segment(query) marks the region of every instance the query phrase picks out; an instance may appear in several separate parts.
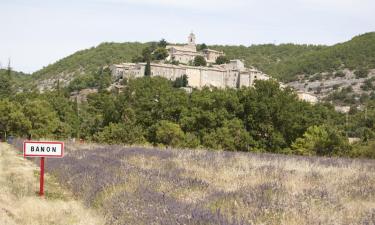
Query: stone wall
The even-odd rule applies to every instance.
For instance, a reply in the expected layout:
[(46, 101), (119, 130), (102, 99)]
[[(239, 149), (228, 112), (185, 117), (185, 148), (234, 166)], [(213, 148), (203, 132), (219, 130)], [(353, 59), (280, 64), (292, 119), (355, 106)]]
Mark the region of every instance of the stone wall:
[[(198, 67), (182, 65), (163, 64), (151, 63), (151, 76), (160, 76), (170, 80), (174, 80), (187, 74), (189, 87), (200, 88), (207, 86), (222, 88), (238, 88), (244, 86), (248, 87), (253, 85), (254, 80), (268, 80), (270, 77), (257, 70), (244, 68), (241, 64), (233, 63), (210, 67)], [(144, 76), (144, 74), (146, 63), (123, 63), (125, 64), (112, 65), (111, 68), (113, 77), (115, 80), (136, 78)]]

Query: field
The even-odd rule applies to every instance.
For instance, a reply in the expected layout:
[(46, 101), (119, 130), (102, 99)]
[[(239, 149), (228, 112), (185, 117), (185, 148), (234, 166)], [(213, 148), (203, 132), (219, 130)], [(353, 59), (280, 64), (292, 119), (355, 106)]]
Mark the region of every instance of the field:
[(62, 159), (47, 159), (47, 170), (55, 176), (61, 184), (72, 191), (76, 197), (82, 199), (86, 205), (96, 209), (105, 215), (106, 224), (276, 224), (375, 224), (375, 162), (370, 160), (359, 160), (327, 158), (299, 157), (278, 155), (207, 151), (201, 150), (194, 151), (115, 146), (85, 145), (67, 145), (67, 155)]
[(59, 186), (52, 177), (46, 175), (46, 186), (47, 190), (45, 198), (42, 199), (37, 196), (37, 191), (39, 187), (38, 179), (39, 177), (39, 169), (31, 162), (26, 160), (21, 156), (17, 156), (15, 151), (8, 145), (0, 142), (0, 224), (3, 225), (84, 225), (96, 225), (105, 224), (101, 216), (97, 216), (93, 210), (89, 210), (80, 202), (72, 199), (72, 195), (59, 187)]

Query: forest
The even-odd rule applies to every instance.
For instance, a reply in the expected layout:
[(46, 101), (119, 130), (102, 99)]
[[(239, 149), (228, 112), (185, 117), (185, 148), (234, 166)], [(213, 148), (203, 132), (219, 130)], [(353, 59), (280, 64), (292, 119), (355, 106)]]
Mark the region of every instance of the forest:
[[(88, 96), (87, 101), (81, 103), (70, 97), (70, 89), (61, 87), (57, 83), (54, 90), (42, 93), (34, 91), (16, 93), (11, 81), (5, 72), (1, 78), (3, 82), (0, 104), (0, 135), (4, 139), (8, 136), (28, 137), (34, 139), (42, 138), (65, 139), (76, 138), (100, 143), (138, 145), (150, 145), (162, 147), (193, 148), (202, 148), (216, 150), (264, 152), (305, 155), (343, 156), (358, 157), (374, 157), (375, 120), (375, 103), (369, 100), (367, 112), (353, 111), (348, 117), (334, 111), (333, 106), (327, 103), (321, 103), (314, 105), (298, 100), (294, 91), (288, 88), (282, 89), (277, 81), (257, 81), (254, 87), (237, 89), (227, 89), (205, 88), (188, 93), (184, 90), (176, 87), (172, 81), (159, 77), (146, 77), (129, 80), (122, 93), (106, 91), (109, 73), (101, 70), (95, 74), (99, 77), (93, 84), (99, 91)], [(348, 143), (348, 137), (358, 137), (361, 141), (353, 145)]]

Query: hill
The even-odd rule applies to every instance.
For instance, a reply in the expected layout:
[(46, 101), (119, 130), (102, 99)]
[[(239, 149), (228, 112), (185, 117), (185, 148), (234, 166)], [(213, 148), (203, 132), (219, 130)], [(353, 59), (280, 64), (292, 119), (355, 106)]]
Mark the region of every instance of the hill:
[[(26, 83), (30, 81), (32, 77), (28, 74), (18, 71), (11, 70), (10, 72), (12, 80), (13, 84), (17, 86), (17, 87), (21, 87), (25, 85)], [(0, 76), (1, 78), (8, 75), (9, 71), (6, 69), (0, 69)]]
[(243, 58), (248, 65), (252, 65), (262, 70), (268, 74), (283, 81), (297, 80), (297, 75), (305, 75), (309, 76), (317, 73), (328, 72), (333, 72), (338, 70), (347, 69), (355, 70), (358, 69), (375, 69), (375, 32), (373, 32), (355, 37), (349, 41), (331, 46), (297, 45), (292, 44), (272, 45), (256, 45), (248, 47), (242, 46), (214, 46), (214, 48), (224, 51), (230, 58)]
[(308, 225), (319, 224), (372, 224), (374, 218), (375, 186), (374, 160), (355, 160), (332, 158), (301, 157), (264, 154), (195, 150), (165, 149), (103, 145), (82, 145), (66, 144), (67, 155), (61, 159), (49, 159), (48, 170), (54, 174), (60, 183), (71, 190), (88, 205), (100, 209), (105, 215), (107, 224), (180, 224), (193, 225), (226, 224), (231, 225), (246, 224), (304, 224)]
[(31, 75), (38, 80), (52, 78), (62, 74), (75, 73), (77, 74), (82, 73), (88, 73), (95, 72), (100, 68), (106, 65), (110, 65), (116, 63), (131, 61), (133, 57), (139, 55), (144, 47), (149, 45), (146, 43), (138, 43), (136, 42), (132, 43), (103, 43), (95, 47), (77, 52), (56, 62), (56, 63), (49, 65)]
[[(330, 46), (301, 45), (289, 44), (273, 45), (273, 44), (245, 46), (226, 46), (214, 45), (209, 47), (213, 49), (224, 51), (229, 58), (239, 58), (244, 60), (247, 66), (254, 66), (272, 76), (284, 81), (291, 81), (297, 79), (297, 75), (304, 74), (308, 76), (318, 73), (324, 72), (335, 71), (346, 68), (351, 69), (371, 69), (375, 68), (375, 33), (373, 32), (355, 37), (350, 41)], [(69, 81), (76, 75), (95, 72), (98, 68), (111, 64), (131, 61), (133, 57), (140, 55), (143, 49), (152, 43), (127, 43), (104, 43), (86, 50), (79, 51), (48, 66), (32, 74), (33, 80), (40, 81), (56, 78)]]

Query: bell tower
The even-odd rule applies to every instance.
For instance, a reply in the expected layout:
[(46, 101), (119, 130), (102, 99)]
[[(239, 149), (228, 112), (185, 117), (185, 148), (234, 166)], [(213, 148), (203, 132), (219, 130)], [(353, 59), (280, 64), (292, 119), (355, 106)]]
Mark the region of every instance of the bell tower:
[(195, 44), (196, 39), (195, 35), (192, 31), (188, 37), (188, 44), (190, 45), (194, 45), (195, 47), (196, 43)]

